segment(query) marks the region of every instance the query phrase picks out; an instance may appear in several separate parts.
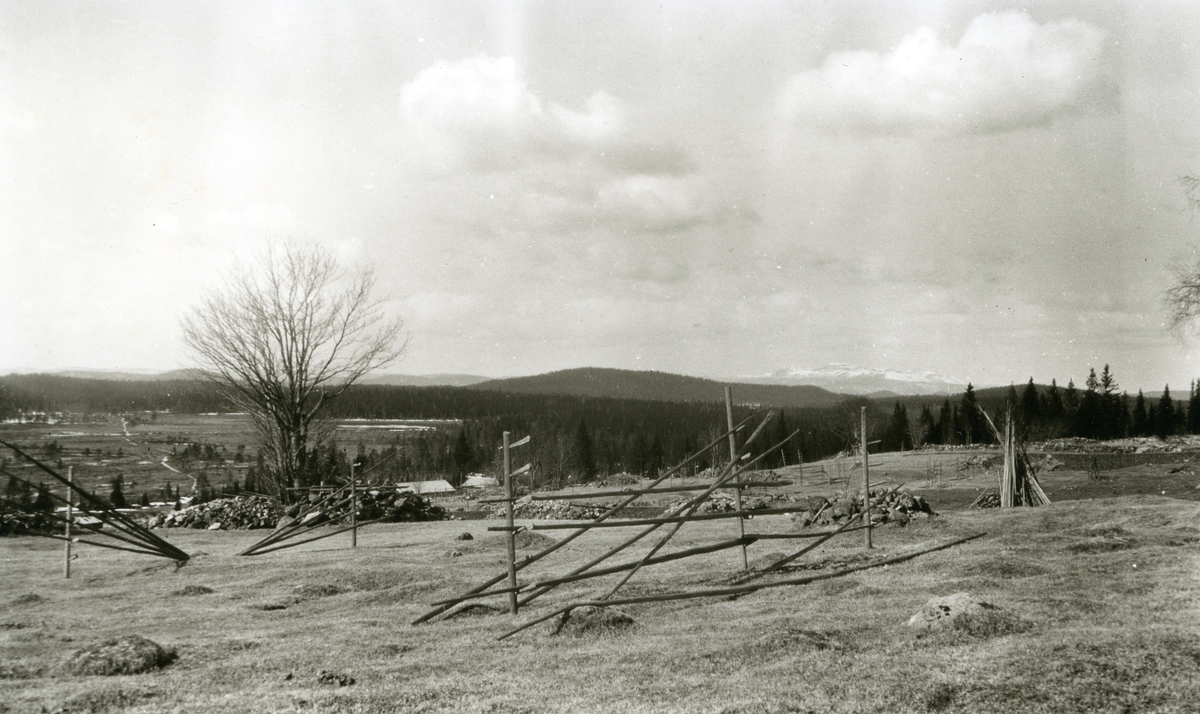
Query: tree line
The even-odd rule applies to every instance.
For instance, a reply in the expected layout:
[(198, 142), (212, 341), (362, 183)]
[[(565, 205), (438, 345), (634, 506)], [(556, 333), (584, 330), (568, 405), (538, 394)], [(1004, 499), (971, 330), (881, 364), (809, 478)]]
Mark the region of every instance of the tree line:
[[(469, 473), (500, 473), (503, 431), (511, 432), (513, 440), (529, 435), (532, 443), (514, 454), (517, 466), (530, 461), (536, 484), (552, 486), (583, 482), (618, 473), (651, 476), (671, 467), (713, 441), (718, 442), (689, 468), (693, 473), (724, 464), (728, 458), (728, 444), (718, 438), (726, 429), (725, 406), (719, 402), (679, 402), (531, 394), (444, 387), (355, 385), (328, 407), (326, 418), (439, 420), (437, 428), (396, 435), (389, 443), (369, 449), (360, 444), (316, 443), (306, 450), (293, 480), (300, 487), (349, 476), (351, 462), (373, 481), (409, 481), (445, 478), (458, 487)], [(868, 409), (868, 438), (885, 451), (936, 445), (990, 444), (994, 441), (983, 410), (1001, 427), (1008, 403), (1025, 439), (1038, 440), (1072, 436), (1092, 438), (1200, 433), (1200, 383), (1192, 383), (1187, 401), (1174, 401), (1168, 388), (1158, 398), (1123, 393), (1107, 365), (1098, 376), (1093, 369), (1082, 390), (1073, 384), (1040, 386), (1031, 380), (1022, 388), (976, 390), (970, 384), (963, 394), (933, 402), (919, 396), (895, 400), (889, 415), (888, 400), (849, 397), (833, 407), (779, 409), (768, 430), (751, 449), (752, 458), (797, 431), (790, 443), (761, 464), (770, 468), (821, 459), (856, 448), (861, 408)], [(0, 379), (14, 413), (79, 410), (145, 417), (144, 411), (191, 413), (227, 411), (233, 406), (199, 382), (113, 382), (35, 375)], [(267, 492), (269, 461), (240, 447), (232, 460), (251, 464), (240, 481), (230, 472), (205, 489), (205, 498), (244, 491)], [(209, 444), (182, 445), (173, 457), (179, 461), (224, 462), (230, 454)], [(735, 422), (760, 411), (756, 406), (735, 406)]]
[(1149, 399), (1140, 389), (1135, 398), (1121, 390), (1108, 364), (1098, 376), (1092, 368), (1082, 390), (1070, 380), (1065, 388), (1060, 388), (1054, 379), (1049, 386), (1037, 386), (1031, 378), (1019, 391), (1014, 384), (1003, 390), (992, 390), (986, 399), (980, 399), (971, 384), (957, 400), (944, 399), (940, 406), (913, 400), (896, 400), (881, 440), (883, 450), (898, 450), (933, 445), (987, 444), (996, 441), (979, 408), (984, 406), (1001, 429), (1010, 404), (1014, 422), (1023, 439), (1035, 441), (1072, 437), (1103, 440), (1133, 437), (1167, 436), (1200, 433), (1200, 381), (1192, 381), (1186, 400), (1175, 400), (1166, 384), (1161, 396)]

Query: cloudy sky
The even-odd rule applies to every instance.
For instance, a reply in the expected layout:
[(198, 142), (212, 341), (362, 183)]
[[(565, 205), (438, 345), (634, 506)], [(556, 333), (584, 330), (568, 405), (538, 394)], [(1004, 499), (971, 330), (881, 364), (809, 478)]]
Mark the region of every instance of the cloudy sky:
[(377, 272), (379, 294), (405, 321), (411, 344), (397, 372), (522, 375), (580, 366), (650, 369), (718, 377), (754, 376), (835, 362), (901, 370), (934, 370), (985, 384), (1086, 377), (1088, 367), (1110, 363), (1122, 387), (1183, 390), (1200, 372), (1200, 337), (1182, 341), (1166, 332), (1158, 296), (1200, 238), (1200, 218), (1188, 212), (1179, 177), (1200, 170), (1200, 3), (1045, 2), (1028, 9), (996, 2), (428, 2), (33, 2), (0, 3), (0, 372), (79, 368), (172, 369), (187, 365), (178, 320), (236, 264), (282, 238), (316, 241)]

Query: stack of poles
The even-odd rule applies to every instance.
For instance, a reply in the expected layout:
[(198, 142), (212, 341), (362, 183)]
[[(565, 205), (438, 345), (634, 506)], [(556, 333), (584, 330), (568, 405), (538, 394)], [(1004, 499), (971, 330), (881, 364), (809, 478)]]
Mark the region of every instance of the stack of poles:
[(1017, 490), (1017, 475), (1016, 471), (1014, 433), (1011, 404), (1008, 405), (1003, 447), (1004, 451), (1003, 471), (1000, 488), (1000, 501), (1001, 508), (1010, 508), (1014, 506), (1014, 494)]
[[(66, 541), (68, 545), (64, 575), (69, 578), (70, 543), (78, 543), (139, 554), (168, 558), (182, 564), (189, 560), (189, 555), (99, 498), (74, 483), (73, 469), (69, 469), (66, 477), (13, 444), (0, 439), (0, 445), (4, 446), (65, 486), (67, 493), (65, 498), (48, 491), (51, 499), (67, 506), (66, 516), (61, 516), (56, 513), (46, 513), (47, 517), (64, 524), (65, 535), (46, 533), (34, 533), (39, 536)], [(102, 525), (111, 527), (111, 531), (97, 530), (95, 535), (105, 537), (123, 544), (81, 538), (73, 535), (71, 527), (74, 520), (74, 502), (77, 498), (80, 513), (98, 520)], [(31, 483), (5, 470), (1, 472), (32, 488), (38, 488)], [(19, 510), (24, 510), (21, 505), (5, 499), (1, 501)]]
[[(979, 408), (992, 432), (1003, 445), (1004, 460), (1000, 477), (999, 491), (1001, 508), (1009, 508), (1017, 506), (1026, 506), (1049, 505), (1051, 501), (1040, 485), (1024, 451), (1018, 447), (1015, 427), (1012, 415), (1012, 406), (1010, 402), (1006, 407), (1006, 425), (1005, 432), (1002, 436), (985, 410)], [(968, 508), (973, 508), (990, 490), (990, 488), (980, 494)]]

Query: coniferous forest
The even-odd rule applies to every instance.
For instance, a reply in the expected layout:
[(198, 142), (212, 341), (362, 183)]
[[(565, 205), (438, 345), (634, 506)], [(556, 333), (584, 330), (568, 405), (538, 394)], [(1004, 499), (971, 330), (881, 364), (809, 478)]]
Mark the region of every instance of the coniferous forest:
[[(517, 393), (455, 387), (412, 387), (358, 385), (333, 402), (327, 415), (333, 419), (398, 419), (442, 421), (437, 428), (396, 437), (392, 443), (367, 449), (327, 442), (308, 454), (303, 480), (313, 482), (349, 472), (350, 459), (382, 478), (395, 481), (446, 478), (456, 485), (470, 472), (497, 472), (503, 431), (533, 439), (521, 458), (532, 462), (537, 480), (549, 484), (580, 482), (618, 473), (652, 475), (678, 463), (721, 435), (726, 428), (725, 406), (720, 402), (683, 402)], [(1034, 384), (977, 390), (969, 385), (964, 393), (951, 397), (868, 398), (847, 396), (833, 406), (776, 408), (776, 418), (751, 451), (754, 456), (798, 431), (787, 447), (762, 462), (768, 468), (825, 458), (856, 447), (860, 408), (868, 408), (869, 436), (883, 452), (937, 445), (988, 444), (994, 440), (982, 410), (999, 426), (1009, 405), (1023, 437), (1032, 441), (1068, 437), (1096, 439), (1200, 433), (1200, 393), (1195, 382), (1184, 399), (1173, 398), (1168, 387), (1154, 398), (1122, 392), (1107, 365), (1098, 376), (1092, 369), (1083, 387)], [(195, 414), (232, 411), (233, 407), (200, 381), (108, 381), (44, 375), (11, 375), (0, 379), (0, 419), (58, 412), (91, 415), (165, 412)], [(723, 441), (693, 465), (700, 471), (729, 457)], [(742, 405), (733, 409), (736, 422), (766, 407)], [(252, 491), (261, 462), (251, 468), (245, 486)]]

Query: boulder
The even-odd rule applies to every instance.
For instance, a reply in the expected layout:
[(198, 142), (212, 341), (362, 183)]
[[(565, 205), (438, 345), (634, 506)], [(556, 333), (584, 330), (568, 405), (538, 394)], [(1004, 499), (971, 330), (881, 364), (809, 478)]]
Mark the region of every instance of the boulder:
[(986, 611), (998, 609), (995, 605), (975, 599), (967, 593), (960, 592), (951, 595), (933, 598), (926, 602), (919, 611), (908, 620), (908, 626), (921, 630), (939, 629), (952, 626), (955, 620), (967, 616), (974, 616)]

